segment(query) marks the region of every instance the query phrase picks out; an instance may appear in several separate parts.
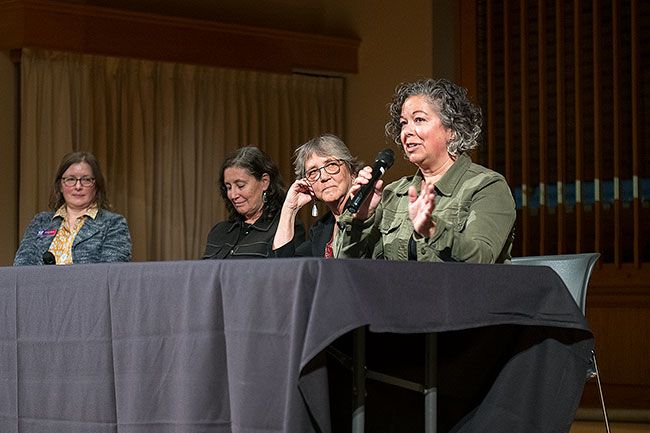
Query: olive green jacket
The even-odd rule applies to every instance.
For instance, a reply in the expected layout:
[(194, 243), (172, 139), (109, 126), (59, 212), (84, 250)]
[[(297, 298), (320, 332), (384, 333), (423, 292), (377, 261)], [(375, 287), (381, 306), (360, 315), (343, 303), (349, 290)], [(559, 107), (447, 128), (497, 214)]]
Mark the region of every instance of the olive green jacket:
[(472, 162), (468, 155), (462, 154), (435, 185), (436, 201), (432, 217), (437, 227), (433, 238), (425, 238), (415, 233), (408, 215), (408, 189), (412, 184), (419, 191), (423, 177), (419, 171), (413, 176), (405, 177), (385, 187), (381, 201), (374, 215), (365, 221), (353, 220), (350, 214), (346, 213), (339, 218), (339, 233), (335, 239), (334, 250), (335, 256), (341, 258), (375, 258), (393, 260), (408, 260), (409, 241), (413, 237), (416, 241), (417, 261), (448, 261), (490, 263), (501, 263), (509, 259), (513, 240), (516, 214), (515, 204), (509, 187), (502, 175)]

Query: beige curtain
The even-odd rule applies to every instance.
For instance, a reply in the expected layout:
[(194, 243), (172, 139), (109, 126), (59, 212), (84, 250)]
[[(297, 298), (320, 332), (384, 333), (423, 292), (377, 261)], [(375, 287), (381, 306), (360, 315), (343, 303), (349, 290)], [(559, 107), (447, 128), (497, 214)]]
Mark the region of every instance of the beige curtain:
[(217, 190), (218, 170), (225, 154), (241, 146), (256, 145), (270, 154), (278, 164), (287, 184), (292, 181), (291, 157), (293, 149), (313, 136), (326, 132), (342, 134), (343, 116), (343, 79), (241, 71), (189, 65), (26, 49), (21, 60), (21, 123), (19, 193), (20, 233), (36, 212), (46, 209), (54, 174), (62, 155), (73, 150), (90, 150), (97, 156), (107, 179), (109, 197), (115, 211), (126, 216), (132, 234), (135, 261), (195, 259), (201, 255), (209, 229), (216, 222), (225, 218), (225, 209)]

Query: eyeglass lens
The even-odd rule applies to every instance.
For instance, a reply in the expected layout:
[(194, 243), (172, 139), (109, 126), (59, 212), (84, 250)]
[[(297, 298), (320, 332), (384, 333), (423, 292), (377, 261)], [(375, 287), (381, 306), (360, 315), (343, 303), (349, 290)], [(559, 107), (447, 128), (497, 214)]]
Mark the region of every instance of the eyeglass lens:
[(318, 180), (321, 174), (321, 170), (325, 170), (325, 172), (331, 175), (338, 174), (340, 170), (340, 162), (331, 162), (319, 168), (310, 170), (306, 174), (307, 179), (313, 182)]
[(76, 182), (80, 182), (81, 185), (85, 187), (89, 187), (93, 185), (95, 181), (95, 179), (90, 177), (74, 178), (76, 177), (66, 177), (62, 179), (64, 186), (73, 187), (78, 183)]

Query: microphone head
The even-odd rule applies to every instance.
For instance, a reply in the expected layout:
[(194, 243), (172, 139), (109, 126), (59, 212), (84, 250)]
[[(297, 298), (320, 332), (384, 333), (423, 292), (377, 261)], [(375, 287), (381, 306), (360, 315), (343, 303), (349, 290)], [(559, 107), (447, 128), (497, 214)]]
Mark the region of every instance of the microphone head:
[(56, 264), (56, 260), (55, 257), (52, 252), (48, 251), (44, 252), (42, 257), (45, 265), (54, 265)]
[(389, 148), (386, 148), (379, 153), (376, 159), (376, 163), (378, 163), (382, 165), (387, 169), (391, 167), (393, 165), (395, 156), (393, 149)]

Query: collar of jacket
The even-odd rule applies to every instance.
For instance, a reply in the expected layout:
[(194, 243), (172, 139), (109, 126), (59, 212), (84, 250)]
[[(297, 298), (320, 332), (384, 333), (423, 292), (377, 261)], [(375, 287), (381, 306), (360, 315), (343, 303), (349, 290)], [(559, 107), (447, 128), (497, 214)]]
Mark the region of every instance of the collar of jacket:
[[(101, 209), (97, 209), (94, 217), (86, 218), (84, 224), (76, 235), (73, 242), (73, 247), (99, 233), (104, 224), (100, 218)], [(52, 211), (51, 221), (53, 228), (60, 229), (61, 225), (63, 222), (63, 216)]]
[(243, 220), (239, 219), (233, 222), (229, 228), (228, 227), (228, 232), (232, 232), (233, 230), (238, 229), (245, 227), (256, 230), (261, 232), (265, 232), (269, 230), (273, 224), (275, 218), (268, 218), (261, 216), (255, 223), (248, 225)]
[[(472, 162), (471, 158), (468, 154), (464, 153), (458, 157), (454, 163), (435, 185), (436, 191), (439, 195), (446, 196), (451, 196), (451, 195), (467, 169)], [(421, 172), (419, 169), (411, 178), (409, 182), (401, 183), (395, 191), (396, 195), (407, 195), (409, 187), (413, 184), (419, 194), (421, 184), (423, 177)]]

